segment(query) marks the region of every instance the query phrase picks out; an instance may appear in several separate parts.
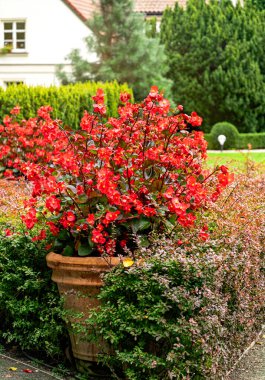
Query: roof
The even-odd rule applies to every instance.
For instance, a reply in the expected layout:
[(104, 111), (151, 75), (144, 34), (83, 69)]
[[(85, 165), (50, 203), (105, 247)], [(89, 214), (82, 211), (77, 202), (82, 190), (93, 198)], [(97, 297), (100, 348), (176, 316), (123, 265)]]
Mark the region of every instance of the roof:
[(179, 4), (184, 6), (186, 4), (186, 0), (135, 0), (135, 11), (138, 12), (144, 13), (148, 15), (158, 15), (162, 14), (164, 10), (168, 7), (174, 7), (175, 3), (178, 2)]
[(84, 21), (92, 17), (95, 12), (99, 9), (98, 1), (92, 0), (63, 0), (63, 2), (67, 5)]
[[(177, 1), (181, 5), (185, 5), (187, 0), (134, 0), (135, 4), (135, 11), (137, 12), (144, 13), (148, 15), (161, 15), (166, 8), (167, 7), (173, 7)], [(92, 17), (95, 12), (99, 9), (99, 0), (61, 0), (68, 6), (84, 21)]]

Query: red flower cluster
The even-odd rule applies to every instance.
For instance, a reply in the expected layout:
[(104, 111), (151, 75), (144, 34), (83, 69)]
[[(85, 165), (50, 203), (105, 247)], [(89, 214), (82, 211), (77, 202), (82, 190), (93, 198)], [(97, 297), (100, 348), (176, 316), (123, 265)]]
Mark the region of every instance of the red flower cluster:
[[(145, 100), (140, 104), (130, 104), (130, 95), (122, 93), (120, 99), (123, 104), (119, 109), (119, 118), (104, 119), (106, 111), (103, 91), (99, 89), (93, 98), (95, 102), (93, 115), (85, 112), (78, 131), (63, 129), (61, 121), (51, 119), (51, 107), (42, 107), (38, 112), (38, 117), (17, 123), (15, 117), (19, 110), (17, 106), (12, 117), (7, 117), (0, 129), (1, 136), (0, 157), (8, 168), (17, 170), (33, 183), (32, 199), (42, 200), (41, 211), (37, 213), (37, 205), (30, 201), (28, 213), (21, 218), (29, 230), (37, 223), (44, 222), (53, 235), (58, 235), (61, 230), (67, 231), (67, 235), (72, 243), (66, 243), (75, 252), (90, 252), (95, 250), (113, 255), (120, 246), (133, 247), (133, 234), (145, 235), (154, 227), (162, 233), (179, 226), (192, 228), (196, 221), (197, 212), (219, 196), (220, 192), (231, 180), (231, 176), (224, 166), (210, 173), (203, 169), (207, 145), (202, 132), (196, 131), (189, 133), (190, 127), (199, 127), (203, 121), (194, 111), (190, 116), (183, 113), (183, 106), (178, 106), (175, 113), (169, 114), (169, 103), (154, 85)], [(203, 239), (207, 238), (207, 227), (204, 226), (199, 236)], [(116, 246), (117, 239), (123, 243)], [(42, 233), (37, 239), (46, 234)]]

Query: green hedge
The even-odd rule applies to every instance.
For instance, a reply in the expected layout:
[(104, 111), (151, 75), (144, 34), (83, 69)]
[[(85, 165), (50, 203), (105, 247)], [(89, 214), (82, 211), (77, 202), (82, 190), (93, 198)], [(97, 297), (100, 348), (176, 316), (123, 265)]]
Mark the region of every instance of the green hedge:
[(238, 149), (248, 149), (248, 144), (251, 144), (252, 149), (261, 149), (265, 148), (265, 133), (246, 133), (238, 135), (240, 136), (237, 146)]
[(57, 87), (53, 86), (48, 88), (40, 86), (34, 87), (29, 87), (25, 85), (13, 85), (4, 90), (0, 88), (0, 120), (9, 113), (12, 108), (18, 104), (21, 108), (21, 118), (26, 119), (36, 116), (36, 112), (42, 105), (49, 105), (53, 107), (53, 117), (63, 120), (65, 125), (69, 125), (73, 127), (78, 128), (81, 119), (83, 115), (84, 110), (92, 111), (92, 107), (93, 101), (91, 97), (95, 95), (97, 88), (103, 88), (104, 91), (108, 114), (110, 116), (116, 116), (119, 103), (119, 97), (120, 93), (125, 91), (132, 94), (132, 91), (126, 84), (120, 85), (115, 81), (107, 83), (96, 82), (80, 83)]
[[(247, 133), (245, 134), (239, 134), (238, 139), (236, 144), (237, 145), (232, 148), (239, 149), (248, 149), (248, 144), (251, 144), (252, 149), (265, 149), (265, 133)], [(208, 149), (211, 150), (215, 149), (213, 143), (211, 134), (205, 134), (204, 136), (206, 140), (208, 143)], [(226, 149), (226, 147), (224, 144), (224, 149)]]

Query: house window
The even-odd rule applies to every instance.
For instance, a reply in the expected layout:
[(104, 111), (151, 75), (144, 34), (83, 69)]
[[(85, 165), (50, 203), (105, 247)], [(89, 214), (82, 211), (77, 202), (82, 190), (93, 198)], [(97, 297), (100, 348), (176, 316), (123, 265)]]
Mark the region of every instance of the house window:
[(7, 87), (8, 87), (12, 85), (17, 85), (24, 84), (24, 82), (22, 81), (5, 81), (4, 83), (6, 88)]
[(10, 46), (12, 47), (12, 51), (18, 51), (25, 50), (26, 46), (26, 25), (25, 21), (5, 21), (3, 22), (4, 30), (4, 46)]

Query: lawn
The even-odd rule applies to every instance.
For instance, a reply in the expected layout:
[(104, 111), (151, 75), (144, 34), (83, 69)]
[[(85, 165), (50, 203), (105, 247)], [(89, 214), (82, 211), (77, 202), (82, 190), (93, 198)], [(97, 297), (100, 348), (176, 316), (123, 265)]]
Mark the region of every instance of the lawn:
[(262, 163), (265, 164), (265, 152), (242, 152), (238, 151), (234, 152), (224, 152), (217, 151), (215, 152), (208, 152), (208, 155), (207, 164), (211, 167), (224, 164), (227, 165), (232, 168), (237, 168), (241, 169), (245, 166), (246, 166), (248, 162)]

